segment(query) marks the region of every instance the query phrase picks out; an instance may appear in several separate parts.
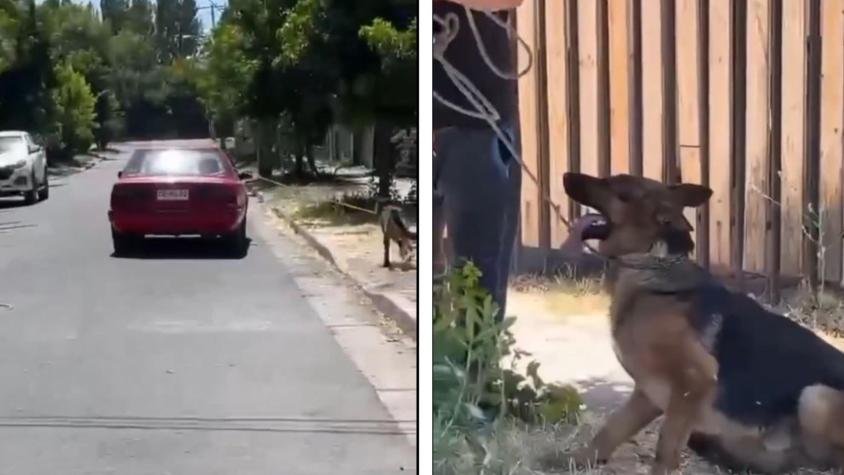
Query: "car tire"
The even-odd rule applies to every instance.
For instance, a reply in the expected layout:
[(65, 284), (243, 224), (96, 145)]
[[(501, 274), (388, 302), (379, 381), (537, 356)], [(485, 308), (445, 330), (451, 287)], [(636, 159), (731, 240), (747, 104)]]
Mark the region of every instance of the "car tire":
[(24, 193), (24, 199), (26, 204), (29, 205), (35, 204), (38, 201), (39, 191), (37, 182), (36, 182), (34, 173), (33, 172), (30, 178), (32, 188)]
[(114, 255), (118, 257), (129, 255), (136, 251), (139, 244), (139, 240), (137, 237), (116, 231), (112, 227), (112, 236)]
[(239, 257), (245, 255), (248, 245), (248, 241), (246, 233), (246, 228), (247, 226), (246, 219), (245, 216), (240, 226), (238, 226), (237, 230), (230, 234), (225, 236), (224, 239), (227, 249), (234, 255)]
[(49, 180), (46, 168), (45, 170), (44, 177), (44, 181), (41, 188), (38, 192), (38, 199), (41, 201), (46, 201), (49, 197)]

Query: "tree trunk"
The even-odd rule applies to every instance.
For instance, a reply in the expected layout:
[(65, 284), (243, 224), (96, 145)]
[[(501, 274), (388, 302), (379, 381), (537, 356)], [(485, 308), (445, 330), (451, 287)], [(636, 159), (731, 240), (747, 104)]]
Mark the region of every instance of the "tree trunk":
[(356, 127), (353, 131), (351, 140), (352, 144), (351, 148), (352, 154), (352, 164), (358, 166), (363, 164), (364, 138), (363, 127)]
[(306, 146), (307, 154), (306, 161), (311, 174), (315, 179), (318, 175), (318, 169), (315, 161), (314, 150), (314, 145), (310, 144)]
[(376, 125), (375, 133), (374, 154), (374, 166), (376, 175), (378, 178), (378, 197), (386, 199), (390, 198), (390, 192), (395, 170), (395, 153), (391, 142), (392, 132), (392, 125), (387, 122), (383, 122), (379, 121)]
[(302, 178), (304, 174), (304, 163), (305, 147), (300, 139), (296, 139), (295, 158), (295, 168), (294, 173), (297, 178)]
[(258, 171), (260, 176), (270, 178), (272, 177), (275, 161), (273, 154), (272, 148), (274, 136), (272, 124), (274, 122), (270, 119), (263, 118), (258, 121), (256, 140), (256, 149), (258, 156)]

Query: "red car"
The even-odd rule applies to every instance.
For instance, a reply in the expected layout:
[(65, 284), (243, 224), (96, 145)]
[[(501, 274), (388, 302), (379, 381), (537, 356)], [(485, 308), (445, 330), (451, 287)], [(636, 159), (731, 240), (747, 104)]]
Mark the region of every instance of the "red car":
[(131, 250), (148, 235), (221, 237), (233, 251), (239, 253), (245, 251), (247, 245), (246, 230), (246, 217), (248, 202), (247, 191), (242, 179), (248, 178), (248, 174), (239, 175), (231, 160), (221, 149), (137, 149), (126, 166), (118, 175), (119, 179), (112, 189), (109, 212), (115, 255), (124, 254)]

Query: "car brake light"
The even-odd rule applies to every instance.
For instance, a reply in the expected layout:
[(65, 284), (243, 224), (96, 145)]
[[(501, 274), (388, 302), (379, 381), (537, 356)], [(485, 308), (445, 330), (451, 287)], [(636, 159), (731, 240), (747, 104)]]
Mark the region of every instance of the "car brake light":
[(112, 205), (123, 205), (137, 202), (144, 199), (146, 197), (147, 193), (137, 187), (118, 186), (113, 189), (112, 194)]
[(236, 206), (237, 202), (237, 195), (235, 190), (230, 187), (227, 186), (223, 187), (217, 187), (215, 190), (215, 197), (218, 201), (227, 205), (228, 206)]

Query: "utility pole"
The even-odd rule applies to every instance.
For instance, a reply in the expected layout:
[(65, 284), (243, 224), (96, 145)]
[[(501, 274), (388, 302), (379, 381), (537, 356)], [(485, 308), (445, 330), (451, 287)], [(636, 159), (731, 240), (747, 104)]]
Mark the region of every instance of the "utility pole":
[(198, 11), (206, 9), (210, 9), (212, 25), (212, 29), (216, 27), (216, 10), (219, 9), (223, 10), (224, 6), (219, 5), (210, 0), (209, 5), (197, 8), (197, 12)]

